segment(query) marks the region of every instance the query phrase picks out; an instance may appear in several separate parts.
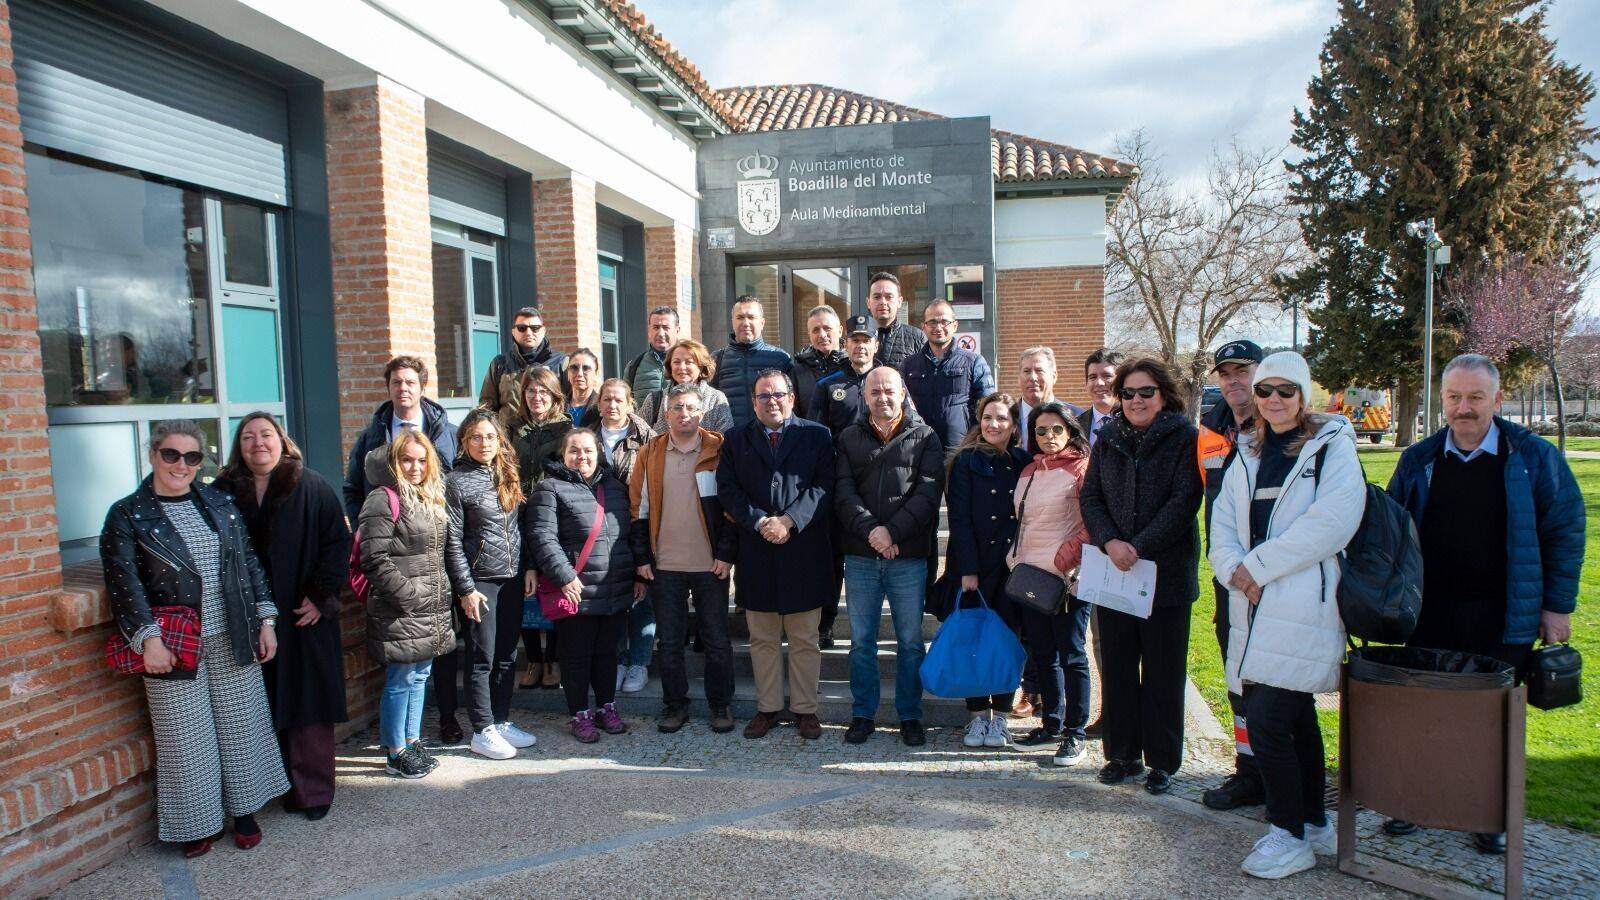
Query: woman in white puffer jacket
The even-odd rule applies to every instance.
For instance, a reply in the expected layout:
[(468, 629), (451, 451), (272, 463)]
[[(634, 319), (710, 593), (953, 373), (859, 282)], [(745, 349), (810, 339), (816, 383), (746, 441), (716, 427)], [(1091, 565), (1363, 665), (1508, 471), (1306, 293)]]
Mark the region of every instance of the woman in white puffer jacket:
[(1314, 694), (1336, 689), (1345, 639), (1336, 596), (1340, 574), (1337, 556), (1355, 534), (1364, 511), (1365, 485), (1352, 427), (1346, 419), (1307, 412), (1311, 378), (1304, 358), (1288, 351), (1267, 357), (1253, 376), (1258, 416), (1254, 433), (1243, 434), (1213, 509), (1210, 560), (1219, 580), (1229, 585), (1230, 623), (1226, 668), (1229, 690), (1244, 695), (1250, 743), (1264, 780), (1269, 830), (1241, 865), (1246, 874), (1278, 879), (1315, 866), (1315, 853), (1334, 853), (1336, 836), (1322, 809), (1325, 777), (1322, 739), (1314, 705)]

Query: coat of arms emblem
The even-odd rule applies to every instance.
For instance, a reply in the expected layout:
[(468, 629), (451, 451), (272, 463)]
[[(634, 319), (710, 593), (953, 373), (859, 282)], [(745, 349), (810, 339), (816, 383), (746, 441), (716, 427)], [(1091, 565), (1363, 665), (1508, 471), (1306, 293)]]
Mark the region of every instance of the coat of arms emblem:
[(738, 219), (740, 227), (752, 236), (767, 235), (775, 230), (781, 219), (779, 182), (775, 175), (779, 161), (774, 157), (757, 153), (739, 160), (736, 166), (742, 177), (737, 185)]

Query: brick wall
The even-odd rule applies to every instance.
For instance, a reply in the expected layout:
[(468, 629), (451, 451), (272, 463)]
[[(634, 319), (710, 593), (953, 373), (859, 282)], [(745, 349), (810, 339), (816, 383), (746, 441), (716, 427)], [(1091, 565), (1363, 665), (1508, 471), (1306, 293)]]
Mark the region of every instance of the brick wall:
[(998, 311), (997, 316), (998, 349), (990, 358), (996, 363), (998, 388), (1015, 394), (1017, 387), (1018, 355), (1029, 346), (1048, 345), (1055, 351), (1058, 365), (1057, 397), (1081, 406), (1089, 403), (1082, 373), (1082, 360), (1105, 341), (1104, 302), (1104, 272), (1101, 266), (1082, 266), (1000, 270), (997, 274)]
[(664, 226), (644, 228), (646, 310), (661, 306), (672, 306), (679, 311), (682, 336), (703, 340), (699, 307), (691, 303), (695, 274), (695, 259), (696, 237), (693, 229), (680, 223)]
[(537, 293), (551, 345), (567, 351), (584, 346), (599, 354), (601, 345), (597, 227), (594, 182), (574, 172), (572, 176), (533, 181), (534, 246), (537, 275)]
[(104, 623), (110, 616), (95, 592), (62, 578), (51, 478), (24, 167), (7, 4), (0, 0), (0, 747), (6, 748), (0, 759), (0, 896), (31, 895), (47, 891), (154, 836), (150, 767), (153, 755), (140, 687), (134, 680), (113, 679), (103, 662)]
[(388, 359), (401, 354), (418, 355), (432, 367), (435, 359), (426, 129), (423, 97), (381, 77), (375, 85), (328, 92), (325, 97), (327, 167), (336, 343), (338, 355), (342, 446), (348, 449), (387, 394), (381, 372)]

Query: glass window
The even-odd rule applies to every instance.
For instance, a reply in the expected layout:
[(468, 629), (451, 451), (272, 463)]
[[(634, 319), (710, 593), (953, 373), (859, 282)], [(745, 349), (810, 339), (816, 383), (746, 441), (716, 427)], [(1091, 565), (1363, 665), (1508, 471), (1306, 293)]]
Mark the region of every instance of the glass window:
[(466, 274), (467, 255), (462, 249), (435, 242), (432, 246), (433, 256), (434, 317), (436, 364), (435, 384), (440, 398), (473, 397), (476, 386), (471, 383), (472, 372)]
[(212, 340), (203, 194), (122, 171), (30, 151), (26, 154), (35, 276), (47, 402), (53, 406), (215, 402)]
[(851, 298), (850, 267), (843, 266), (820, 268), (795, 268), (791, 274), (791, 303), (795, 334), (791, 349), (795, 353), (810, 345), (808, 318), (810, 311), (820, 305), (826, 305), (834, 309), (842, 324), (851, 315), (850, 306)]
[[(779, 327), (781, 311), (779, 268), (776, 264), (736, 266), (734, 272), (734, 298), (753, 294), (761, 299), (764, 323), (764, 337), (771, 339)], [(730, 299), (728, 314), (731, 320), (720, 324), (723, 329), (731, 329), (732, 304)]]
[(273, 285), (269, 233), (269, 213), (260, 207), (232, 200), (221, 200), (221, 215), (223, 244), (224, 280), (231, 283), (269, 287)]
[(619, 265), (610, 259), (601, 259), (599, 265), (601, 325), (601, 363), (603, 377), (620, 377), (622, 371), (620, 345), (618, 297), (619, 293)]
[(497, 318), (497, 287), (495, 275), (495, 266), (492, 260), (474, 256), (471, 260), (471, 267), (473, 306), (473, 312), (477, 316), (492, 320)]

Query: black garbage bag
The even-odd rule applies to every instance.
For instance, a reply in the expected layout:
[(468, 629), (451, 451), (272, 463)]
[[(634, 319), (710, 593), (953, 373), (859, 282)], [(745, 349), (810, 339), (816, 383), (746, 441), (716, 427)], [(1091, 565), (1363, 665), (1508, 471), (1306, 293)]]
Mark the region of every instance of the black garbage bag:
[(1491, 657), (1462, 652), (1399, 646), (1369, 646), (1351, 650), (1348, 655), (1350, 679), (1369, 683), (1403, 685), (1442, 690), (1494, 690), (1509, 687), (1514, 683), (1515, 670), (1511, 665)]

